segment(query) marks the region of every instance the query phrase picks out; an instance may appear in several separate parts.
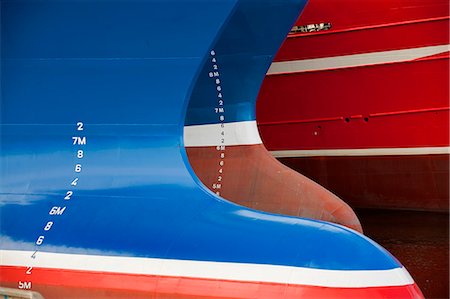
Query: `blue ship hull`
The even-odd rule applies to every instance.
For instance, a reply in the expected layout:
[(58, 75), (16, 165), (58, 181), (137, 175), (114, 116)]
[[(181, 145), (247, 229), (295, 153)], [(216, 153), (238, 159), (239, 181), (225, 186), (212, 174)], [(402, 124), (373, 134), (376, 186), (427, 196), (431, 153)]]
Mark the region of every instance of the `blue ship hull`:
[[(191, 95), (186, 116), (184, 140), (190, 164), (204, 185), (216, 194), (233, 202), (263, 211), (328, 221), (340, 224), (362, 232), (362, 228), (357, 217), (351, 208), (334, 194), (302, 175), (276, 161), (265, 148), (259, 135), (256, 123), (255, 106), (259, 89), (272, 61), (298, 14), (299, 10), (280, 5), (273, 5), (271, 9), (264, 10), (251, 1), (239, 3), (239, 12), (232, 15), (228, 23), (214, 43), (215, 56), (203, 66)], [(289, 140), (296, 137), (286, 131), (281, 138)], [(227, 147), (222, 152), (218, 153), (216, 146)]]
[(184, 148), (183, 131), (187, 106), (194, 92), (206, 86), (199, 77), (204, 66), (215, 58), (214, 44), (230, 28), (237, 28), (236, 19), (246, 23), (269, 15), (273, 24), (286, 32), (305, 3), (300, 0), (270, 1), (193, 1), (2, 1), (1, 6), (1, 107), (0, 258), (0, 278), (3, 292), (19, 289), (25, 292), (38, 292), (46, 298), (138, 298), (151, 296), (158, 298), (293, 298), (315, 296), (345, 298), (352, 294), (381, 298), (386, 297), (420, 297), (420, 292), (404, 268), (378, 245), (352, 230), (328, 223), (259, 212), (236, 205), (215, 196), (202, 185), (190, 167)]

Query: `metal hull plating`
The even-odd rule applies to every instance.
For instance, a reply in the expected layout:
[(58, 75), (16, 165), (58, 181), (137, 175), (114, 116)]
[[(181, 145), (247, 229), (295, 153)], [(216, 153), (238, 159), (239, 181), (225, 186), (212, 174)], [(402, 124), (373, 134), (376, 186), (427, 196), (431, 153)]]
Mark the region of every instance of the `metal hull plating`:
[[(191, 298), (213, 298), (217, 299), (228, 298), (259, 298), (263, 299), (278, 298), (292, 299), (297, 298), (373, 298), (377, 299), (386, 298), (419, 298), (420, 291), (416, 285), (406, 286), (394, 286), (383, 288), (326, 288), (317, 286), (280, 284), (257, 282), (247, 282), (228, 280), (224, 281), (209, 279), (187, 278), (160, 276), (147, 276), (117, 273), (103, 273), (84, 271), (63, 271), (59, 269), (40, 269), (39, 278), (35, 284), (35, 288), (44, 290), (56, 298), (148, 298), (150, 294), (158, 294), (156, 298), (186, 299)], [(2, 268), (2, 272), (10, 278), (17, 279), (23, 278), (23, 273), (27, 269), (19, 267), (15, 268)], [(68, 282), (62, 287), (58, 282), (62, 277)], [(15, 288), (15, 282), (8, 284)]]
[[(216, 56), (203, 67), (188, 107), (184, 138), (190, 163), (203, 184), (216, 194), (226, 199), (239, 204), (265, 211), (335, 222), (362, 232), (362, 228), (356, 216), (349, 206), (333, 194), (304, 176), (282, 165), (274, 159), (264, 147), (257, 131), (255, 119), (255, 102), (262, 80), (288, 29), (292, 24), (289, 19), (283, 20), (274, 11), (263, 18), (256, 18), (251, 22), (243, 22), (243, 15), (234, 15), (234, 22), (238, 27), (229, 27), (216, 42), (214, 49)], [(285, 13), (295, 15), (295, 11)]]
[[(0, 281), (2, 286), (29, 292), (38, 292), (46, 298), (76, 297), (103, 298), (291, 298), (312, 294), (324, 297), (349, 298), (349, 294), (396, 298), (400, 295), (410, 298), (422, 298), (410, 275), (389, 253), (359, 233), (339, 225), (259, 212), (230, 203), (212, 194), (200, 183), (188, 163), (183, 142), (184, 116), (193, 91), (205, 88), (199, 79), (203, 65), (217, 55), (210, 49), (229, 28), (242, 28), (242, 24), (275, 15), (286, 23), (305, 4), (301, 1), (161, 1), (1, 1), (2, 83), (0, 217)], [(260, 31), (250, 31), (249, 38)]]
[[(377, 156), (328, 157), (278, 158), (281, 162), (303, 173), (306, 176), (315, 178), (317, 182), (341, 194), (353, 206), (367, 208), (375, 208), (379, 207), (397, 209), (408, 209), (412, 210), (425, 209), (431, 211), (448, 211), (448, 180), (449, 154), (431, 154), (433, 155)], [(344, 175), (341, 169), (346, 169)]]
[(295, 25), (330, 23), (331, 29), (291, 34), (284, 43), (270, 69), (260, 92), (257, 110), (259, 130), (265, 145), (280, 161), (313, 179), (345, 199), (353, 207), (397, 208), (448, 211), (449, 185), (449, 38), (449, 1), (436, 0), (432, 1), (411, 0), (405, 1), (349, 1), (335, 2), (312, 0)]
[[(268, 211), (275, 213), (305, 217), (338, 223), (362, 232), (361, 225), (351, 209), (345, 203), (338, 201), (336, 197), (321, 186), (305, 177), (299, 175), (270, 156), (262, 144), (252, 145), (228, 146), (226, 150), (226, 163), (219, 169), (217, 161), (217, 151), (215, 147), (187, 147), (187, 153), (191, 164), (195, 172), (203, 183), (207, 186), (212, 186), (213, 191), (220, 192), (220, 196), (240, 204), (257, 210)], [(217, 183), (218, 169), (223, 170), (221, 182)], [(213, 169), (217, 171), (205, 171), (205, 169)], [(220, 189), (216, 185), (220, 183)]]

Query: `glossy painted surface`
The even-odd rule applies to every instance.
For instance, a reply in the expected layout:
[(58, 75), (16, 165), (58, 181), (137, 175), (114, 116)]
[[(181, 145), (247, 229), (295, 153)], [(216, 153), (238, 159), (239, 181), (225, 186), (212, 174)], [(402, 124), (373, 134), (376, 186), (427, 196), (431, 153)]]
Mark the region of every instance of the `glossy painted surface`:
[[(336, 223), (353, 229), (362, 232), (362, 228), (352, 209), (333, 194), (315, 182), (285, 166), (270, 155), (262, 144), (254, 145), (226, 146), (224, 164), (221, 168), (218, 162), (216, 147), (186, 147), (187, 153), (192, 167), (199, 178), (206, 186), (210, 186), (213, 192), (219, 192), (220, 196), (233, 202), (258, 210), (274, 213), (321, 220)], [(223, 169), (220, 182), (217, 182), (217, 169)]]
[(400, 0), (396, 1), (384, 0), (367, 0), (363, 2), (356, 0), (337, 1), (333, 0), (310, 0), (295, 25), (304, 25), (331, 22), (331, 29), (324, 31), (292, 34), (277, 54), (275, 61), (284, 61), (298, 59), (326, 57), (382, 51), (390, 49), (405, 49), (423, 46), (440, 45), (448, 41), (449, 2), (445, 0)]
[[(255, 120), (255, 103), (257, 94), (268, 67), (272, 61), (275, 54), (284, 39), (295, 19), (299, 14), (300, 10), (284, 5), (285, 0), (273, 5), (273, 13), (259, 9), (253, 0), (241, 5), (241, 12), (233, 15), (231, 22), (236, 26), (230, 26), (224, 29), (214, 45), (214, 49), (217, 54), (217, 64), (220, 76), (226, 111), (225, 123)], [(205, 63), (193, 91), (186, 116), (186, 125), (210, 124), (219, 122), (218, 115), (213, 113), (216, 102), (215, 98), (217, 93), (215, 83), (211, 84), (211, 79), (208, 75), (210, 71), (213, 71), (211, 63)], [(253, 15), (251, 20), (246, 16), (251, 10)], [(302, 9), (307, 1), (301, 1)]]
[[(134, 275), (127, 275), (105, 274), (71, 271), (65, 272), (64, 276), (68, 282), (67, 286), (62, 286), (55, 283), (61, 276), (60, 270), (42, 270), (38, 281), (46, 291), (53, 294), (57, 294), (57, 298), (83, 298), (87, 297), (102, 298), (148, 298), (150, 290), (157, 287), (159, 292), (156, 298), (184, 299), (191, 298), (213, 298), (217, 299), (230, 298), (248, 298), (271, 299), (281, 298), (285, 299), (310, 298), (350, 298), (354, 299), (367, 298), (381, 299), (386, 298), (412, 298), (416, 299), (423, 298), (419, 289), (416, 285), (402, 286), (394, 286), (382, 288), (329, 288), (291, 284), (281, 285), (266, 283), (243, 282), (228, 280), (219, 283), (213, 280), (202, 280), (190, 278), (168, 277), (154, 277)], [(132, 286), (134, 290), (119, 288), (122, 284)], [(16, 272), (16, 277), (20, 275), (21, 269), (14, 269), (10, 272)]]
[(302, 72), (283, 75), (268, 76), (262, 86), (258, 103), (258, 120), (261, 136), (268, 150), (352, 149), (422, 147), (449, 147), (449, 96), (448, 92), (449, 72), (449, 62), (448, 57), (444, 59), (433, 59), (400, 63), (386, 64), (310, 72)]
[[(377, 296), (401, 293), (420, 298), (420, 292), (407, 273), (391, 255), (369, 239), (349, 229), (328, 223), (262, 213), (238, 206), (216, 197), (202, 186), (189, 166), (182, 141), (185, 111), (192, 92), (201, 82), (196, 79), (205, 63), (214, 53), (209, 51), (222, 32), (243, 27), (234, 17), (252, 24), (252, 19), (270, 16), (284, 20), (303, 7), (303, 1), (222, 1), (105, 1), (101, 2), (45, 1), (2, 1), (2, 23), (1, 180), (0, 184), (1, 278), (2, 285), (41, 292), (46, 298), (58, 298), (69, 293), (109, 298), (142, 296), (144, 292), (157, 298), (193, 296), (215, 298), (236, 296), (231, 280), (251, 287), (237, 297), (252, 298), (264, 292), (266, 282), (271, 288), (270, 298), (291, 298), (307, 291), (305, 283), (329, 294), (336, 288), (350, 288), (349, 292), (369, 292)], [(307, 275), (318, 270), (321, 275)], [(288, 20), (278, 26), (289, 26)]]
[[(227, 27), (214, 46), (216, 61), (204, 65), (188, 106), (186, 118), (185, 138), (189, 161), (202, 183), (218, 195), (233, 202), (264, 211), (335, 222), (363, 232), (358, 220), (349, 206), (334, 195), (307, 178), (285, 167), (273, 159), (261, 143), (257, 130), (253, 130), (250, 122), (255, 120), (255, 108), (258, 91), (267, 70), (292, 23), (288, 23), (297, 17), (299, 11), (285, 10), (279, 14), (261, 14), (250, 23), (245, 21), (243, 14), (235, 14), (232, 21), (240, 28)], [(253, 5), (243, 6), (243, 11), (254, 9)], [(217, 146), (226, 146), (223, 150), (217, 151)], [(282, 14), (291, 17), (283, 19), (278, 16)]]
[(302, 25), (331, 22), (331, 29), (315, 32), (290, 34), (275, 58), (275, 66), (265, 79), (258, 98), (257, 117), (261, 137), (267, 148), (286, 165), (319, 182), (353, 206), (448, 211), (449, 186), (448, 182), (449, 130), (449, 2), (441, 0), (361, 1), (333, 1), (311, 0), (295, 25)]

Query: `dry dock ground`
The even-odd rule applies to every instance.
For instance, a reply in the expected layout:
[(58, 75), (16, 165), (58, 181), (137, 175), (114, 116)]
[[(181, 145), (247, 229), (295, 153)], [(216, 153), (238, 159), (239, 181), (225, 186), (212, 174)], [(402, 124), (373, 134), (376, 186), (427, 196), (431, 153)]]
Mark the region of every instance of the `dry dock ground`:
[(423, 292), (425, 297), (429, 299), (434, 298), (449, 298), (449, 213), (443, 213), (404, 211), (374, 210), (362, 209), (356, 211), (361, 221), (365, 234), (377, 242), (391, 252), (408, 270)]

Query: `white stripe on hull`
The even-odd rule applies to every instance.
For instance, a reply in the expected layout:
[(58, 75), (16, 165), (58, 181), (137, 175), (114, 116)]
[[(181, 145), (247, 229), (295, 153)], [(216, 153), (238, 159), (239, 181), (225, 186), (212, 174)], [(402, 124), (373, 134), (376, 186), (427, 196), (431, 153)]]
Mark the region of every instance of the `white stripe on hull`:
[(450, 147), (419, 147), (415, 148), (378, 148), (356, 149), (338, 149), (316, 150), (290, 150), (272, 151), (270, 152), (274, 157), (279, 158), (309, 157), (328, 156), (389, 156), (412, 155), (425, 155), (446, 154), (450, 154)]
[(436, 46), (432, 46), (399, 50), (395, 50), (348, 55), (332, 57), (276, 62), (272, 63), (266, 75), (271, 75), (303, 72), (312, 71), (318, 71), (331, 69), (335, 69), (373, 65), (390, 63), (411, 61), (433, 55), (444, 53), (450, 50), (450, 45), (440, 45)]
[[(326, 270), (276, 265), (218, 262), (146, 258), (110, 256), (68, 254), (39, 252), (37, 257), (32, 262), (34, 268), (42, 268), (105, 272), (131, 274), (197, 278), (240, 281), (306, 285), (328, 287), (357, 288), (412, 285), (414, 281), (404, 268), (397, 268), (386, 270)], [(26, 267), (30, 265), (30, 257), (33, 251), (0, 250), (1, 266), (10, 266)]]
[[(249, 145), (260, 144), (262, 143), (257, 126), (256, 121), (244, 121), (240, 122), (223, 123), (223, 129), (221, 123), (200, 125), (184, 126), (184, 143), (186, 147), (218, 146), (221, 145), (227, 146), (240, 145)], [(220, 135), (223, 130), (224, 135)]]

